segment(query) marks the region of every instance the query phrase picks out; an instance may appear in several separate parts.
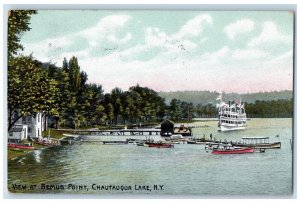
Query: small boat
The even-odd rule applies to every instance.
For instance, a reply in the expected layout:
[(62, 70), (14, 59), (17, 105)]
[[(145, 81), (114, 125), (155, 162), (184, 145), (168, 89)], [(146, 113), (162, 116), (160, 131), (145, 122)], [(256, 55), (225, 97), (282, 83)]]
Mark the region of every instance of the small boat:
[(126, 142), (129, 144), (133, 144), (142, 143), (146, 141), (147, 140), (139, 139), (128, 138), (127, 140), (126, 138)]
[(50, 144), (42, 141), (36, 141), (33, 143), (45, 146), (48, 146)]
[(254, 149), (247, 147), (249, 148), (241, 148), (228, 147), (224, 148), (219, 148), (215, 149), (210, 153), (213, 154), (238, 154), (253, 153), (254, 151)]
[(146, 139), (146, 143), (145, 141), (144, 146), (152, 147), (163, 148), (173, 148), (174, 146), (175, 145), (171, 143), (167, 143), (160, 141), (155, 141), (152, 139)]
[(196, 140), (189, 140), (188, 139), (187, 144), (196, 144)]
[(193, 139), (189, 139), (187, 142), (187, 144), (199, 144), (204, 145), (215, 142), (212, 140), (208, 140), (201, 138), (195, 138)]
[(191, 128), (188, 127), (183, 125), (182, 123), (179, 127), (174, 127), (174, 129), (173, 134), (176, 135), (188, 136), (192, 136)]
[(185, 137), (184, 137), (180, 134), (176, 134), (178, 135), (171, 135), (171, 137), (169, 138), (164, 139), (167, 141), (173, 141), (171, 142), (175, 141), (184, 142), (189, 140), (189, 138)]
[(256, 149), (277, 149), (281, 148), (281, 142), (276, 142), (270, 143), (269, 141), (269, 137), (243, 137), (242, 140), (242, 142), (236, 143), (233, 142), (232, 145), (238, 147), (250, 147)]
[(140, 142), (135, 145), (139, 146), (145, 146), (145, 143), (141, 142)]
[(174, 145), (170, 143), (165, 143), (159, 142), (147, 143), (148, 142), (144, 143), (149, 146), (148, 147), (164, 148), (174, 148)]
[(103, 141), (103, 145), (104, 144), (108, 145), (107, 144), (111, 145), (115, 145), (128, 144), (128, 142), (126, 141)]
[(224, 144), (223, 143), (217, 142), (210, 142), (205, 144), (205, 149), (208, 150), (214, 150), (218, 148), (220, 144)]
[(32, 150), (36, 149), (32, 146), (21, 144), (16, 144), (10, 143), (9, 145), (8, 143), (8, 148), (19, 149), (26, 149)]

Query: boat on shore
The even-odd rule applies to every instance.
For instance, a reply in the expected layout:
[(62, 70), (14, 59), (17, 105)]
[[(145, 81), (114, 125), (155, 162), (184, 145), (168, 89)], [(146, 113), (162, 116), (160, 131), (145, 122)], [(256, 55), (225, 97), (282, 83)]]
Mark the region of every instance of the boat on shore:
[(244, 104), (240, 101), (229, 102), (228, 104), (222, 101), (222, 95), (221, 95), (216, 99), (221, 101), (217, 104), (218, 112), (218, 127), (220, 128), (220, 132), (221, 131), (244, 130), (247, 124), (246, 123), (247, 119)]
[(243, 137), (242, 140), (242, 142), (236, 142), (238, 143), (232, 142), (233, 147), (234, 146), (239, 147), (250, 147), (254, 149), (277, 149), (281, 148), (281, 142), (276, 142), (270, 143), (269, 141), (269, 137)]
[(178, 127), (174, 127), (173, 134), (176, 135), (188, 136), (192, 136), (191, 128), (188, 127), (182, 124)]
[(19, 144), (9, 143), (8, 146), (8, 148), (15, 149), (24, 149), (33, 150), (36, 149), (32, 146), (23, 144)]

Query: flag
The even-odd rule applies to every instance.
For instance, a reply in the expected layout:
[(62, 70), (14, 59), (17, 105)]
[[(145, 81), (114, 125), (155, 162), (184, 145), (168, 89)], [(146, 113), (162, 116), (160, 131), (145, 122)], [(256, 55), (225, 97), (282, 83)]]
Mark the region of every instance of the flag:
[(218, 95), (217, 99), (215, 100), (222, 100), (222, 95)]
[(237, 101), (234, 102), (236, 103), (238, 107), (241, 107), (241, 100)]

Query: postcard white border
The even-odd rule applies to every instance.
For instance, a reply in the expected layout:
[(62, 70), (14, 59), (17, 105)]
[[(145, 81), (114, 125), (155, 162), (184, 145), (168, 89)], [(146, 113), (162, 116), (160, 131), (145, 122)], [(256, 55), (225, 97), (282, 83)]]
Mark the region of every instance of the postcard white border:
[[(47, 0), (43, 1), (44, 4), (35, 4), (42, 2), (33, 0), (14, 0), (16, 1), (6, 0), (1, 9), (1, 16), (4, 28), (6, 23), (5, 18), (6, 14), (9, 9), (120, 9), (157, 10), (238, 10), (290, 10), (295, 12), (295, 17), (297, 17), (297, 1), (272, 1), (272, 3), (282, 3), (277, 5), (271, 4), (264, 4), (270, 2), (265, 0), (261, 1), (251, 1), (251, 5), (249, 0), (247, 4), (229, 4), (232, 3), (236, 3), (236, 1), (222, 1), (213, 0), (203, 2), (209, 4), (194, 4), (197, 2), (189, 0), (172, 2), (177, 4), (163, 4), (170, 2), (165, 0), (154, 0), (149, 2), (157, 4), (137, 4), (141, 1), (126, 1), (127, 4), (121, 4), (125, 1), (109, 1), (105, 0), (100, 2), (109, 4), (97, 4), (99, 0), (90, 0), (88, 5), (85, 1), (76, 0), (71, 2), (76, 4), (65, 4), (70, 2), (66, 0)], [(6, 68), (2, 69), (1, 70), (0, 74), (3, 80), (0, 87), (2, 90), (0, 95), (1, 97), (1, 104), (3, 108), (2, 115), (0, 118), (1, 128), (0, 127), (3, 137), (3, 141), (2, 150), (0, 150), (0, 154), (3, 158), (4, 172), (0, 171), (2, 176), (3, 184), (0, 185), (0, 190), (2, 189), (4, 199), (28, 199), (32, 202), (30, 199), (82, 199), (86, 199), (103, 198), (103, 196), (90, 194), (77, 196), (71, 195), (32, 194), (12, 194), (7, 191), (7, 162), (6, 141), (6, 137), (4, 136), (6, 133), (6, 123), (4, 118), (6, 118), (6, 102), (7, 94), (6, 92), (7, 72)], [(294, 193), (292, 201), (298, 196), (299, 190), (297, 187), (297, 183), (299, 178), (296, 173), (297, 168), (296, 166), (299, 156), (295, 147), (294, 162)], [(5, 68), (7, 63), (6, 58), (6, 30), (4, 29), (1, 34), (3, 53), (0, 58), (0, 59)], [(226, 197), (218, 196), (207, 199), (205, 196), (204, 198), (209, 201), (213, 199), (228, 199), (224, 201), (226, 202), (231, 198), (230, 202), (234, 202), (241, 198), (246, 202), (253, 201), (252, 196), (248, 197), (238, 197), (232, 196)], [(172, 196), (133, 196), (134, 201), (127, 199), (127, 201), (134, 202), (137, 198), (156, 199), (158, 198), (169, 199), (175, 198)], [(296, 78), (298, 78), (298, 72), (296, 67), (297, 57), (295, 57), (294, 76), (294, 94), (297, 99), (298, 91)], [(254, 199), (263, 199), (264, 203), (267, 200), (274, 202), (280, 201), (280, 197), (275, 196), (273, 200), (269, 199), (264, 196), (258, 196)], [(297, 133), (296, 126), (298, 126), (297, 114), (295, 110), (294, 119), (294, 136), (297, 137)], [(104, 198), (114, 199), (115, 198), (127, 198), (120, 196), (109, 196)], [(296, 28), (298, 23), (297, 18), (295, 18), (295, 37), (296, 35)], [(296, 48), (296, 38), (295, 41), (295, 56), (297, 55)], [(200, 195), (195, 197), (203, 200), (204, 200)], [(295, 109), (298, 104), (297, 100), (295, 100)], [(193, 199), (193, 197), (182, 197), (184, 198)], [(297, 144), (299, 144), (299, 139), (296, 138)], [(56, 4), (48, 4), (50, 3), (58, 3)], [(193, 3), (189, 5), (186, 3)], [(294, 3), (292, 4), (285, 4), (287, 3)], [(285, 198), (283, 201), (287, 201)], [(247, 198), (252, 198), (248, 200)]]

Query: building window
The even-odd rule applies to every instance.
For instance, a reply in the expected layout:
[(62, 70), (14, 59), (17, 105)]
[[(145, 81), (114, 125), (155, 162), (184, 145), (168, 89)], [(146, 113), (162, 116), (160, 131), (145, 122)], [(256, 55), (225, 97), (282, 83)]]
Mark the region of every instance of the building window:
[(40, 115), (38, 113), (38, 122), (40, 122)]
[(9, 132), (9, 136), (13, 136), (13, 133), (11, 132)]

